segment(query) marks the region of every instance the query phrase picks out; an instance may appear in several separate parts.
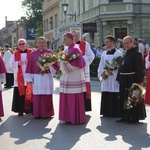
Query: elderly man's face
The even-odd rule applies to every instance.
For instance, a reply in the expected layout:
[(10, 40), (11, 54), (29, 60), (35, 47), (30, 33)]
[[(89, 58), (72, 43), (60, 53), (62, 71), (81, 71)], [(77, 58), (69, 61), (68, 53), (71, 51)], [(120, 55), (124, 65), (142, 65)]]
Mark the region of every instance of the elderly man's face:
[(127, 38), (123, 40), (123, 43), (125, 50), (128, 50), (132, 48), (133, 46), (133, 41), (129, 38)]
[(20, 40), (18, 43), (18, 48), (23, 51), (27, 48), (27, 44), (24, 40)]
[(78, 42), (80, 39), (80, 35), (76, 32), (71, 32), (73, 33), (75, 42)]

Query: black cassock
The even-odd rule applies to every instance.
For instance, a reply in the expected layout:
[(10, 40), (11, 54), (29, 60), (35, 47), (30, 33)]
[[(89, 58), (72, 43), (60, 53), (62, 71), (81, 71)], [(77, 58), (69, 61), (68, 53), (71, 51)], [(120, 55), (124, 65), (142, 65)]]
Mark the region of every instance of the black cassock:
[[(120, 105), (119, 96), (119, 92), (102, 92), (101, 100), (101, 104), (100, 115), (111, 117), (120, 117)], [(117, 51), (114, 49), (110, 50), (112, 51), (107, 50), (107, 55), (115, 55), (113, 54)]]
[(132, 83), (142, 83), (144, 78), (144, 68), (142, 58), (142, 54), (135, 48), (133, 48), (129, 50), (128, 49), (124, 57), (121, 62), (117, 77), (117, 81), (119, 81), (120, 85), (120, 99), (122, 111), (121, 112), (121, 116), (123, 120), (131, 122), (138, 121), (144, 119), (145, 119), (146, 115), (145, 107), (144, 102), (137, 104), (137, 106), (127, 110), (123, 108), (124, 102), (127, 98), (128, 94), (127, 88), (128, 89), (131, 87)]

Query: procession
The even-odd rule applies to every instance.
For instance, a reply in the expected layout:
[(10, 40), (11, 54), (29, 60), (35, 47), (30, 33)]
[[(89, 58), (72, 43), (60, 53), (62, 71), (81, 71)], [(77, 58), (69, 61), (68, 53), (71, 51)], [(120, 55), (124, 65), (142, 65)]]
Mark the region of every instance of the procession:
[[(129, 3), (125, 0), (85, 2), (77, 1), (70, 2), (62, 0), (58, 2), (49, 0), (38, 1), (31, 4), (29, 0), (23, 0), (19, 3), (26, 9), (26, 17), (22, 16), (18, 21), (11, 21), (5, 15), (5, 26), (0, 31), (0, 116), (0, 146), (2, 150), (71, 150), (87, 150), (91, 149), (96, 150), (146, 150), (150, 149), (150, 43), (148, 23), (145, 14), (142, 9), (150, 3), (140, 2), (133, 3), (133, 7), (137, 6), (137, 11), (141, 14), (141, 18), (136, 16), (131, 17), (134, 13)], [(118, 9), (120, 7), (124, 4), (127, 10), (122, 10)], [(119, 15), (123, 12), (124, 16)], [(115, 5), (119, 6), (116, 9)], [(117, 10), (117, 16), (115, 11)]]

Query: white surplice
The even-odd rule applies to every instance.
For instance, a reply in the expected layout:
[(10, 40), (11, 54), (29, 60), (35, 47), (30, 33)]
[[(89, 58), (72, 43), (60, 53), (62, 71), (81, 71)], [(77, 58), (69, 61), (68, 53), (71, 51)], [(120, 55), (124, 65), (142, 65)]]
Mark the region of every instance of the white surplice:
[(112, 72), (113, 74), (114, 75), (109, 75), (106, 79), (102, 79), (101, 75), (103, 75), (101, 74), (105, 71), (104, 67), (106, 62), (106, 60), (110, 62), (113, 58), (117, 58), (118, 56), (122, 56), (122, 53), (120, 51), (116, 50), (116, 51), (113, 55), (109, 55), (108, 56), (107, 51), (104, 51), (102, 54), (98, 69), (98, 76), (99, 80), (102, 80), (101, 85), (101, 92), (119, 92), (119, 85), (117, 81), (116, 82), (116, 78), (118, 71), (116, 70)]
[(86, 45), (85, 43), (85, 54), (83, 56), (85, 63), (84, 72), (85, 76), (85, 80), (86, 82), (90, 82), (90, 65), (93, 61), (95, 57), (95, 56), (92, 50), (91, 49), (90, 44), (89, 43), (85, 41)]
[[(9, 64), (10, 62), (10, 66), (14, 71), (14, 86), (17, 87), (18, 87), (17, 75), (18, 69), (18, 61), (15, 61), (14, 53), (11, 58)], [(27, 54), (28, 53), (21, 53), (21, 60), (23, 64), (22, 66), (22, 70), (23, 76), (25, 75), (26, 63), (25, 65)], [(26, 81), (25, 84), (26, 86)]]
[[(53, 94), (53, 78), (51, 74), (50, 73), (48, 74), (42, 74), (44, 75), (38, 74), (32, 74), (26, 73), (25, 76), (25, 81), (28, 82), (32, 82), (33, 84), (33, 94), (36, 95), (46, 95)], [(34, 78), (34, 82), (33, 80)]]

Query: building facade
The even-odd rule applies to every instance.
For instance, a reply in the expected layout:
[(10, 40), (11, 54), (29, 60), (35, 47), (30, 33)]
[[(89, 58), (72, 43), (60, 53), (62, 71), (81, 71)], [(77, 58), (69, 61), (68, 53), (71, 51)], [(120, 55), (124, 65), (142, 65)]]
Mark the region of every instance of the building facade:
[[(50, 17), (58, 13), (58, 32), (57, 36), (61, 39), (63, 34), (67, 31), (69, 31), (72, 26), (79, 27), (81, 28), (82, 36), (84, 39), (91, 43), (95, 43), (97, 47), (98, 46), (103, 44), (104, 40), (107, 35), (113, 35), (117, 38), (121, 39), (128, 34), (134, 38), (140, 38), (145, 39), (150, 44), (150, 17), (149, 19), (150, 11), (150, 0), (91, 0), (57, 0), (59, 1), (53, 0), (43, 0), (43, 17), (44, 31), (44, 35), (49, 38), (56, 38), (54, 34), (54, 29), (46, 28), (46, 17), (50, 22)], [(68, 9), (65, 15), (62, 5), (64, 4), (68, 4)], [(57, 41), (61, 44), (61, 40)], [(50, 24), (47, 25), (50, 26)]]
[(21, 20), (22, 18), (16, 21), (17, 20), (11, 21), (7, 20), (7, 17), (5, 17), (5, 27), (3, 27), (0, 31), (0, 45), (2, 48), (5, 44), (9, 44), (9, 46), (13, 48), (17, 47), (17, 43), (18, 39), (23, 38), (27, 39), (26, 38), (26, 33), (25, 26), (24, 28), (21, 24)]
[(43, 35), (48, 39), (47, 44), (49, 48), (53, 49), (57, 48), (59, 43), (60, 38), (59, 29), (58, 31), (59, 15), (59, 1), (57, 0), (43, 0), (42, 8), (43, 22)]

